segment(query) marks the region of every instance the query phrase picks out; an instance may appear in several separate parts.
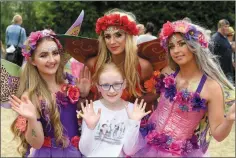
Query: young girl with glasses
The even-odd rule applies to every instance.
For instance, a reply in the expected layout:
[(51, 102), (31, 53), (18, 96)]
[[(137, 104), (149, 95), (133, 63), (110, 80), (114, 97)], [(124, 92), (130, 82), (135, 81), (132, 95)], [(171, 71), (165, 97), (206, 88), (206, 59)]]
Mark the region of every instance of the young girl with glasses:
[(82, 111), (77, 112), (79, 113), (77, 114), (83, 118), (82, 129), (82, 133), (81, 138), (79, 143), (79, 147), (82, 154), (88, 157), (115, 157), (128, 155), (130, 156), (134, 154), (139, 148), (137, 140), (141, 140), (139, 129), (140, 125), (140, 120), (152, 111), (145, 112), (146, 103), (142, 99), (139, 105), (137, 98), (134, 104), (124, 100), (121, 97), (123, 92), (126, 87), (126, 81), (122, 72), (114, 63), (106, 63), (102, 67), (97, 74), (95, 78), (95, 82), (98, 89), (102, 96), (102, 98), (94, 102), (90, 101), (90, 105), (86, 100), (86, 107), (81, 103)]

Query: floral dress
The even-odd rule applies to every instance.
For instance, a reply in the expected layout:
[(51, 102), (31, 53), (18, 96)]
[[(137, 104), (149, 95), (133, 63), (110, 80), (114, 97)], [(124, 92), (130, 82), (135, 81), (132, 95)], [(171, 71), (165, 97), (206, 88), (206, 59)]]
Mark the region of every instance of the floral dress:
[(160, 93), (160, 98), (158, 106), (156, 110), (152, 114), (146, 123), (142, 121), (142, 125), (146, 127), (146, 135), (142, 134), (145, 136), (146, 143), (144, 146), (135, 156), (145, 157), (178, 156), (185, 157), (190, 157), (194, 156), (201, 157), (205, 154), (209, 144), (209, 138), (207, 141), (207, 136), (209, 133), (209, 124), (207, 114), (207, 105), (206, 100), (200, 97), (201, 91), (207, 78), (207, 77), (204, 73), (199, 84), (195, 92), (189, 92), (185, 90), (178, 91), (176, 88), (176, 84), (175, 77), (177, 76), (178, 70), (176, 72), (166, 77), (162, 76), (156, 78), (156, 88), (158, 93)]
[(54, 133), (54, 129), (52, 125), (50, 123), (50, 117), (47, 109), (47, 105), (45, 101), (41, 99), (40, 102), (41, 102), (42, 114), (41, 118), (38, 120), (42, 123), (44, 134), (44, 142), (43, 146), (39, 149), (34, 149), (32, 153), (30, 153), (31, 158), (32, 157), (81, 157), (81, 154), (78, 148), (78, 143), (80, 138), (79, 135), (78, 128), (79, 130), (78, 120), (76, 114), (77, 105), (79, 97), (79, 93), (78, 88), (74, 85), (75, 81), (72, 75), (66, 74), (67, 79), (69, 82), (69, 84), (64, 84), (61, 89), (61, 91), (59, 91), (55, 94), (56, 96), (56, 102), (58, 109), (60, 113), (60, 119), (63, 126), (63, 132), (68, 141), (68, 145), (66, 148), (62, 148), (61, 144), (56, 144)]

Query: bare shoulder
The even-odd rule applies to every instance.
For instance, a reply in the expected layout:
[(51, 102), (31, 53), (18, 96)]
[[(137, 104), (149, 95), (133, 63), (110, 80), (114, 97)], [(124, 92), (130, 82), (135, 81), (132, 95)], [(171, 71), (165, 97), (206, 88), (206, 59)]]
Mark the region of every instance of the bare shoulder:
[(161, 71), (161, 74), (168, 75), (174, 72), (169, 66), (164, 67)]
[(148, 79), (152, 76), (153, 72), (153, 67), (152, 65), (148, 60), (138, 57), (139, 63), (141, 67), (141, 79), (144, 80)]
[(208, 100), (210, 100), (223, 97), (223, 92), (221, 87), (219, 83), (216, 81), (208, 77), (204, 85), (201, 94), (202, 92), (202, 96), (203, 94), (205, 99), (206, 98)]
[(88, 70), (92, 70), (93, 69), (95, 64), (97, 60), (97, 57), (90, 57), (92, 58), (88, 58), (85, 62), (84, 64), (90, 69)]

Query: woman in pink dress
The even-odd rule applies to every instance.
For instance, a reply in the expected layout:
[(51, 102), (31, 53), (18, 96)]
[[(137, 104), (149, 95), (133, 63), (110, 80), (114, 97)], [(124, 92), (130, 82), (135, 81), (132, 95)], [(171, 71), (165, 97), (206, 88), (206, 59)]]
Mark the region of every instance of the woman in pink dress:
[(207, 150), (209, 143), (209, 138), (211, 134), (218, 142), (224, 140), (229, 134), (235, 119), (235, 103), (230, 107), (225, 116), (224, 113), (224, 102), (223, 87), (226, 87), (231, 90), (235, 89), (228, 80), (227, 80), (215, 58), (208, 48), (208, 42), (209, 38), (206, 34), (204, 28), (185, 21), (177, 21), (173, 22), (168, 22), (164, 24), (160, 34), (161, 44), (168, 53), (170, 66), (175, 72), (167, 76), (161, 75), (155, 78), (156, 82), (156, 92), (161, 94), (158, 106), (149, 119), (146, 124), (149, 129), (148, 133), (145, 137), (146, 143), (142, 149), (135, 156), (148, 157), (157, 157), (166, 156), (170, 157), (174, 156), (181, 157), (194, 157), (192, 156), (202, 157), (207, 155)]

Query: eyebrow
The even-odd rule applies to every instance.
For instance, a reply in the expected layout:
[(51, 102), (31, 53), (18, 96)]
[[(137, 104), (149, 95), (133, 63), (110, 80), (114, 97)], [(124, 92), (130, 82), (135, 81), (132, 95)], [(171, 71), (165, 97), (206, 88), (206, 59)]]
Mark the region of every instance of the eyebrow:
[(100, 85), (105, 84), (109, 84), (110, 85), (118, 83), (123, 83), (125, 81), (116, 81), (111, 84), (106, 82), (105, 83), (101, 83)]
[(111, 35), (115, 34), (120, 33), (120, 34), (124, 32), (121, 30), (116, 30), (118, 31), (113, 31), (113, 33), (108, 32), (104, 32), (104, 35)]
[[(181, 39), (176, 42), (179, 43), (186, 40), (182, 39)], [(172, 40), (171, 42), (170, 40), (169, 44), (173, 44)]]

